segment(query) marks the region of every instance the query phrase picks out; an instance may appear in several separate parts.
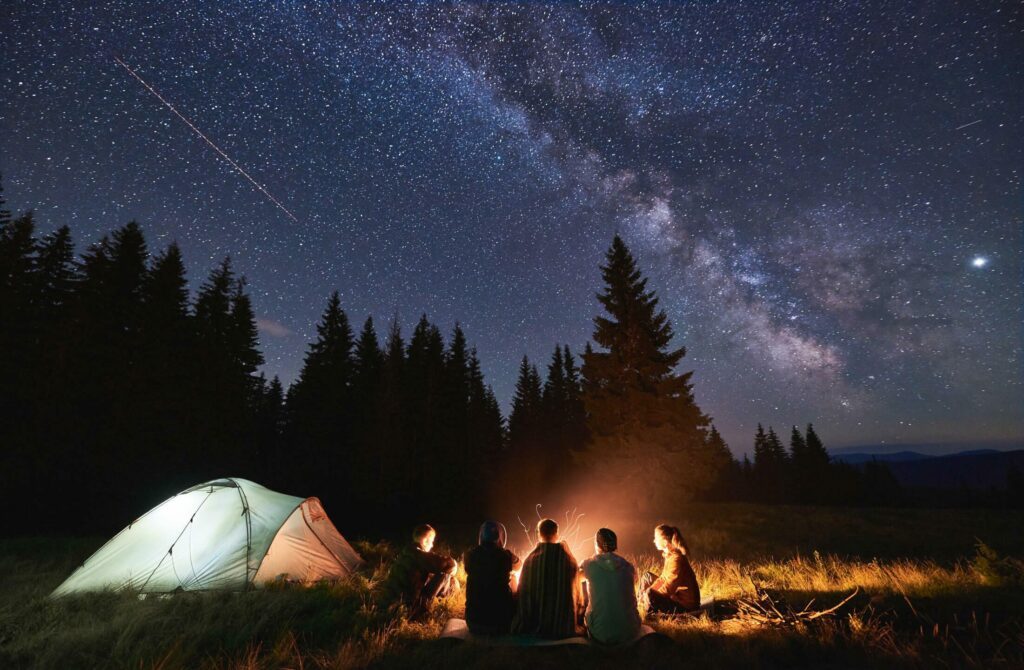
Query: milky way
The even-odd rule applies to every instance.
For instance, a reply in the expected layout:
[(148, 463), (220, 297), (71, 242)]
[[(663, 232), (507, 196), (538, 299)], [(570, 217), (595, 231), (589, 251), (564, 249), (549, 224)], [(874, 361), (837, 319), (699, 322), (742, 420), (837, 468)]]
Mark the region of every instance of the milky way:
[[(356, 326), (372, 313), (382, 333), (395, 313), (407, 331), (423, 311), (446, 331), (461, 321), (500, 399), (507, 404), (522, 354), (544, 363), (559, 341), (581, 351), (598, 310), (599, 263), (615, 231), (633, 248), (688, 351), (683, 367), (695, 370), (695, 394), (737, 453), (746, 450), (757, 421), (781, 428), (813, 421), (831, 446), (857, 443), (1016, 438), (1023, 437), (1021, 168), (1024, 131), (1022, 17), (1018, 3), (846, 3), (841, 7), (714, 2), (631, 6), (315, 5), (216, 2), (194, 4), (128, 3), (78, 8), (62, 2), (5, 4), (0, 161), (10, 207), (35, 210), (44, 231), (69, 223), (80, 246), (134, 218), (144, 226), (154, 252), (175, 239), (183, 248), (194, 287), (225, 254), (249, 278), (269, 373), (293, 380), (330, 291), (337, 289)], [(296, 215), (287, 217), (115, 63), (119, 56)]]

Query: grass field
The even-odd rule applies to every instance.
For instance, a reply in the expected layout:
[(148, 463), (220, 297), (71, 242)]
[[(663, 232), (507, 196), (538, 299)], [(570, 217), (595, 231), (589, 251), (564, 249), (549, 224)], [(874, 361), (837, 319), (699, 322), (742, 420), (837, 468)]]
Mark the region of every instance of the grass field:
[[(703, 593), (718, 599), (715, 616), (676, 621), (649, 621), (661, 633), (626, 649), (576, 648), (496, 648), (436, 639), (446, 618), (462, 614), (461, 593), (436, 607), (429, 621), (420, 625), (374, 605), (371, 588), (385, 573), (396, 540), (364, 539), (357, 546), (369, 563), (365, 572), (347, 583), (314, 587), (263, 589), (245, 593), (183, 594), (172, 598), (140, 600), (131, 593), (105, 593), (52, 601), (46, 595), (101, 543), (103, 539), (26, 538), (0, 541), (0, 668), (428, 668), (705, 667), (767, 668), (780, 667), (1024, 667), (1024, 523), (1022, 512), (946, 510), (840, 510), (700, 504), (674, 519), (687, 533)], [(618, 521), (621, 550), (644, 570), (658, 565), (649, 537), (653, 524)], [(470, 545), (473, 528), (439, 526), (443, 548), (459, 553)], [(812, 619), (813, 614), (833, 607), (852, 593), (853, 597), (834, 613)]]

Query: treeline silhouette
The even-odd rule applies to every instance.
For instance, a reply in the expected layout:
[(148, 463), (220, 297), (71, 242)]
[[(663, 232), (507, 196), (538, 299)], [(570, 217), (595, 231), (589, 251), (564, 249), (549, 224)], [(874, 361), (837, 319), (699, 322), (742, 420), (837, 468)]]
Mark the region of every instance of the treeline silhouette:
[(722, 501), (754, 502), (764, 504), (839, 505), (886, 506), (904, 504), (907, 500), (906, 493), (885, 463), (870, 461), (858, 466), (832, 460), (812, 424), (808, 424), (803, 434), (797, 426), (792, 426), (788, 448), (770, 425), (767, 431), (758, 423), (753, 443), (753, 462), (745, 454), (742, 461), (732, 459), (707, 495), (708, 499)]
[[(798, 427), (792, 426), (787, 448), (771, 426), (766, 431), (759, 423), (753, 441), (753, 462), (746, 455), (740, 460), (732, 458), (702, 499), (709, 501), (769, 504), (881, 507), (953, 507), (1024, 508), (1024, 477), (1014, 464), (1007, 466), (1004, 486), (971, 487), (963, 483), (954, 488), (937, 485), (903, 485), (886, 462), (873, 459), (854, 464), (832, 459), (811, 423), (803, 434)], [(712, 441), (720, 441), (717, 431), (712, 429)]]
[(336, 523), (354, 533), (426, 519), (477, 520), (481, 514), (510, 510), (501, 501), (583, 504), (622, 513), (661, 515), (690, 499), (767, 503), (887, 505), (910, 501), (884, 463), (853, 466), (832, 462), (811, 424), (804, 435), (794, 426), (787, 451), (772, 428), (755, 435), (754, 460), (738, 462), (693, 395), (692, 372), (677, 372), (686, 348), (671, 349), (672, 326), (623, 241), (616, 234), (600, 268), (604, 286), (597, 298), (605, 312), (594, 318), (593, 341), (578, 358), (566, 344), (556, 345), (542, 375), (536, 364), (523, 357), (507, 424), (483, 374), (477, 353), (457, 322), (447, 338), (424, 314), (406, 339), (395, 317), (382, 339), (371, 317), (355, 332), (336, 291), (328, 300), (298, 376), (289, 388), (262, 375), (256, 319), (246, 285), (227, 258), (213, 268), (192, 297), (178, 245), (151, 252), (139, 224), (129, 222), (77, 255), (68, 226), (39, 237), (31, 212), (14, 218), (5, 208), (0, 190), (0, 485), (4, 493), (0, 524), (6, 533), (53, 531), (108, 532), (187, 486), (221, 476), (243, 476), (290, 494), (320, 496)]
[[(258, 371), (261, 363), (256, 322), (244, 278), (237, 277), (228, 258), (215, 267), (190, 300), (182, 254), (175, 243), (152, 256), (139, 225), (130, 223), (90, 246), (77, 261), (67, 226), (37, 240), (31, 213), (0, 223), (0, 308), (4, 325), (0, 334), (0, 430), (6, 500), (21, 501), (3, 510), (8, 529), (97, 528), (126, 519), (193, 483), (225, 475), (251, 478), (276, 489), (321, 497), (335, 518), (351, 527), (396, 518), (471, 510), (483, 500), (477, 473), (496, 467), (507, 448), (503, 418), (492, 390), (485, 384), (479, 360), (457, 324), (446, 344), (438, 328), (422, 316), (406, 343), (396, 321), (381, 346), (371, 317), (355, 335), (336, 293), (330, 297), (297, 380), (286, 392), (278, 378), (267, 381)], [(522, 430), (534, 430), (533, 411), (541, 412), (546, 429), (558, 430), (556, 414), (550, 410), (564, 392), (556, 382), (548, 385), (540, 406), (522, 411)]]
[[(13, 219), (5, 209), (0, 217), (0, 435), (4, 494), (3, 523), (8, 533), (48, 530), (109, 531), (188, 485), (220, 476), (245, 476), (282, 491), (321, 497), (337, 522), (355, 530), (425, 518), (476, 519), (495, 496), (532, 501), (581, 472), (590, 477), (612, 470), (622, 485), (602, 493), (603, 499), (652, 500), (664, 472), (674, 476), (669, 500), (684, 501), (703, 489), (728, 456), (723, 442), (718, 453), (708, 451), (707, 419), (695, 405), (688, 373), (671, 372), (685, 351), (666, 351), (672, 331), (624, 244), (617, 236), (603, 268), (607, 317), (598, 317), (600, 352), (587, 347), (581, 367), (568, 345), (556, 345), (543, 378), (534, 364), (524, 357), (507, 426), (474, 351), (458, 323), (447, 338), (423, 315), (407, 340), (394, 320), (381, 343), (371, 317), (355, 333), (336, 293), (329, 298), (297, 379), (289, 388), (262, 375), (256, 321), (246, 284), (226, 257), (190, 296), (181, 250), (174, 243), (152, 254), (140, 227), (133, 221), (99, 240), (77, 257), (68, 226), (39, 237), (31, 212)], [(625, 423), (619, 407), (632, 408)], [(627, 352), (621, 343), (644, 344)]]

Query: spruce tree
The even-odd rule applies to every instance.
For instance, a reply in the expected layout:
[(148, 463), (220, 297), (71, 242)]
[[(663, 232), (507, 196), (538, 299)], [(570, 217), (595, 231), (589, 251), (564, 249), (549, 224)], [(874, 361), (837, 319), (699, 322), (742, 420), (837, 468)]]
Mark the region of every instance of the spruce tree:
[(808, 492), (810, 502), (824, 503), (835, 496), (832, 481), (835, 471), (830, 462), (830, 457), (821, 440), (815, 431), (813, 425), (808, 423), (806, 433), (806, 463), (805, 467), (809, 483)]
[(567, 344), (563, 350), (564, 380), (565, 385), (564, 426), (564, 437), (569, 454), (577, 454), (584, 446), (587, 440), (586, 415), (582, 395), (582, 386), (579, 369)]
[(805, 504), (810, 503), (813, 496), (810, 490), (814, 486), (813, 477), (813, 469), (809, 467), (808, 451), (805, 439), (798, 429), (794, 424), (791, 431), (789, 457), (788, 461), (789, 467), (789, 485), (793, 500), (798, 503)]
[(255, 388), (255, 377), (257, 369), (265, 362), (259, 348), (259, 338), (255, 315), (250, 296), (245, 291), (245, 279), (241, 278), (235, 284), (235, 289), (231, 297), (229, 339), (229, 347), (230, 355), (245, 389), (249, 392)]
[(44, 237), (39, 245), (36, 266), (39, 316), (45, 323), (44, 328), (50, 330), (56, 327), (56, 323), (69, 306), (76, 284), (79, 279), (74, 257), (74, 245), (68, 225), (62, 227)]
[(732, 500), (736, 499), (737, 491), (742, 485), (742, 474), (739, 463), (735, 460), (728, 446), (714, 424), (711, 424), (707, 439), (707, 450), (713, 454), (718, 463), (718, 474), (708, 492), (708, 499), (719, 501)]
[(351, 457), (351, 390), (354, 364), (352, 356), (354, 341), (348, 318), (341, 306), (339, 293), (335, 291), (330, 297), (317, 328), (317, 340), (310, 344), (299, 377), (290, 390), (287, 401), (292, 440), (298, 449), (297, 455), (303, 464), (299, 471), (297, 484), (318, 490), (324, 502), (331, 500), (341, 507), (351, 502), (347, 497), (353, 475)]
[(541, 428), (542, 387), (536, 366), (531, 364), (527, 356), (524, 356), (521, 362), (513, 397), (511, 413), (509, 419), (509, 436), (510, 448), (518, 454), (528, 458), (536, 458), (536, 444)]
[[(36, 424), (31, 396), (35, 374), (32, 363), (37, 334), (32, 281), (35, 268), (36, 244), (32, 214), (28, 213), (13, 220), (8, 217), (0, 221), (0, 467), (4, 472), (0, 485), (12, 501), (26, 494), (35, 494), (29, 484), (46, 477), (47, 473), (36, 465), (39, 459), (35, 455), (33, 428)], [(11, 524), (22, 523), (16, 517)]]
[[(440, 456), (444, 451), (440, 434), (442, 393), (444, 370), (444, 341), (439, 329), (423, 314), (414, 329), (407, 348), (405, 383), (405, 425), (408, 453), (413, 470), (414, 484), (408, 492), (413, 499), (431, 501), (435, 500), (434, 490), (446, 479), (445, 460)], [(443, 512), (436, 505), (424, 511), (434, 513)]]
[(814, 430), (813, 425), (809, 423), (806, 432), (806, 439), (807, 457), (809, 462), (819, 467), (827, 466), (830, 461), (830, 457), (821, 440)]
[(547, 376), (543, 386), (539, 417), (540, 429), (538, 437), (539, 447), (538, 457), (543, 459), (543, 468), (542, 480), (546, 486), (555, 486), (558, 482), (563, 480), (572, 463), (572, 447), (569, 442), (571, 427), (568, 412), (569, 392), (564, 355), (561, 345), (556, 345), (547, 369)]
[(408, 396), (405, 384), (406, 369), (406, 346), (401, 334), (397, 314), (391, 321), (384, 349), (380, 384), (375, 399), (375, 422), (374, 439), (375, 470), (367, 475), (372, 480), (375, 499), (381, 507), (382, 512), (393, 524), (405, 521), (410, 508), (403, 494), (411, 489), (417, 475), (405, 431), (408, 422), (405, 413)]
[(716, 460), (706, 447), (706, 428), (709, 422), (696, 403), (692, 391), (692, 372), (678, 373), (674, 370), (685, 355), (686, 347), (670, 348), (674, 333), (665, 311), (659, 309), (656, 293), (647, 289), (647, 283), (625, 243), (616, 234), (601, 270), (605, 286), (597, 298), (608, 315), (595, 317), (593, 339), (604, 351), (592, 351), (583, 357), (583, 395), (591, 438), (582, 460), (603, 485), (602, 490), (619, 493), (620, 503), (659, 509), (671, 508), (707, 487), (716, 475)]
[(201, 286), (196, 299), (194, 311), (198, 332), (204, 345), (212, 355), (227, 351), (231, 327), (231, 303), (232, 289), (235, 284), (235, 278), (231, 263), (230, 257), (226, 257)]
[(353, 485), (352, 494), (359, 504), (368, 505), (375, 499), (377, 482), (376, 475), (379, 465), (378, 443), (375, 438), (377, 427), (377, 394), (382, 381), (383, 356), (372, 317), (367, 317), (355, 343), (353, 359), (353, 375), (351, 396), (353, 405), (352, 448)]
[(140, 367), (142, 374), (140, 394), (147, 401), (138, 409), (152, 429), (151, 451), (155, 460), (169, 465), (162, 484), (179, 490), (189, 485), (195, 466), (204, 456), (195, 445), (196, 419), (206, 411), (196, 402), (203, 396), (196, 382), (199, 375), (194, 327), (189, 311), (189, 296), (184, 262), (177, 244), (172, 244), (154, 258), (144, 279), (142, 290), (141, 332), (142, 336)]

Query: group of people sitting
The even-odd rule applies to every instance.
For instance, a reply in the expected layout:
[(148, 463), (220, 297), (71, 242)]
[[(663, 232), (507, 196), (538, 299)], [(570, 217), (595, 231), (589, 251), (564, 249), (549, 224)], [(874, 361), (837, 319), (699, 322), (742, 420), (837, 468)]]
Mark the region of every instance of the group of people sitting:
[[(678, 528), (664, 524), (654, 528), (654, 544), (664, 557), (664, 566), (659, 576), (649, 572), (638, 578), (635, 567), (618, 553), (617, 535), (605, 527), (595, 534), (595, 555), (578, 564), (567, 544), (560, 540), (558, 523), (551, 519), (542, 519), (537, 526), (538, 544), (523, 561), (506, 547), (506, 527), (490, 520), (481, 525), (478, 544), (463, 556), (466, 579), (466, 622), (471, 633), (479, 635), (521, 634), (556, 639), (579, 636), (582, 623), (591, 639), (611, 645), (637, 638), (641, 627), (639, 596), (649, 613), (676, 614), (700, 609), (699, 584), (687, 558), (688, 548)], [(381, 588), (384, 600), (405, 604), (412, 619), (424, 617), (435, 599), (447, 597), (460, 587), (455, 576), (459, 565), (453, 558), (432, 553), (437, 531), (427, 524), (414, 529), (412, 544), (401, 550)]]

